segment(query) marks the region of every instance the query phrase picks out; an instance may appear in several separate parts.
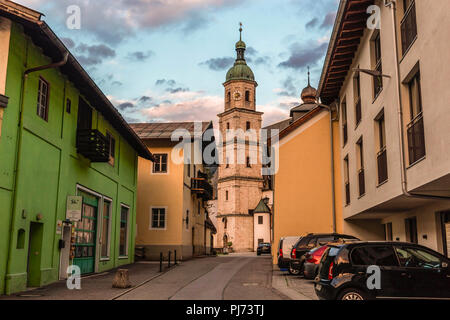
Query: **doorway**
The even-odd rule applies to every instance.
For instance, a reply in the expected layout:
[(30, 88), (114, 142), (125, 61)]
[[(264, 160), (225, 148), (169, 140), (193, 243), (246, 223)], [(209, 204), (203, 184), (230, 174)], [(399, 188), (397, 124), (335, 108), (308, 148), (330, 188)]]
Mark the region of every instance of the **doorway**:
[(43, 224), (41, 223), (31, 222), (30, 226), (29, 241), (28, 251), (27, 272), (27, 287), (39, 287), (41, 282), (41, 260), (42, 254), (43, 228)]
[(195, 254), (195, 243), (194, 245), (195, 241), (195, 229), (193, 226), (192, 231), (192, 256), (196, 255)]
[(443, 250), (444, 254), (448, 257), (450, 257), (450, 211), (446, 212), (441, 213), (441, 222), (442, 230)]
[(417, 218), (416, 217), (412, 217), (412, 218), (405, 219), (406, 239), (408, 241), (411, 243), (413, 243), (417, 244), (418, 242), (417, 222)]
[(92, 196), (87, 196), (83, 195), (82, 216), (82, 220), (75, 223), (75, 243), (73, 244), (75, 251), (75, 256), (73, 260), (73, 265), (76, 265), (80, 268), (81, 274), (95, 273), (96, 242), (97, 236), (97, 221), (98, 199)]

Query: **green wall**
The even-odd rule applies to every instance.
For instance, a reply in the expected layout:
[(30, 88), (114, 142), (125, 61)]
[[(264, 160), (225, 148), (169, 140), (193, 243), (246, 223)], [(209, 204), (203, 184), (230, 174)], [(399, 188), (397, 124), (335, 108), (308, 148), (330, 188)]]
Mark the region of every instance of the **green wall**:
[[(47, 64), (51, 62), (42, 52), (23, 32), (20, 25), (13, 23), (11, 37), (6, 88), (6, 94), (10, 99), (3, 120), (2, 137), (0, 141), (0, 294), (17, 292), (26, 289), (28, 279), (30, 285), (44, 285), (58, 280), (59, 274), (60, 252), (57, 241), (62, 237), (56, 233), (57, 220), (65, 220), (66, 204), (67, 195), (77, 195), (77, 184), (112, 199), (112, 220), (110, 252), (110, 260), (99, 262), (98, 267), (99, 272), (133, 262), (134, 255), (137, 155), (135, 151), (103, 117), (93, 109), (93, 128), (97, 128), (104, 134), (108, 131), (116, 139), (116, 151), (114, 167), (107, 163), (93, 163), (77, 153), (75, 145), (79, 91), (58, 69), (50, 69), (30, 74), (25, 81), (25, 85), (22, 121), (19, 128), (19, 114), (23, 72), (28, 68)], [(130, 212), (128, 242), (128, 259), (118, 259), (120, 204), (126, 204), (131, 208)], [(48, 122), (38, 117), (36, 111), (38, 84), (40, 76), (50, 83), (50, 98)], [(30, 228), (33, 222), (33, 231), (42, 227), (42, 240), (39, 252), (39, 258), (32, 257), (29, 262), (33, 272), (29, 280), (27, 268)], [(66, 98), (71, 99), (72, 105), (70, 114), (65, 111)], [(24, 240), (23, 249), (18, 242), (19, 231)], [(16, 156), (18, 159), (17, 176), (15, 172)], [(32, 247), (36, 245), (33, 240)]]

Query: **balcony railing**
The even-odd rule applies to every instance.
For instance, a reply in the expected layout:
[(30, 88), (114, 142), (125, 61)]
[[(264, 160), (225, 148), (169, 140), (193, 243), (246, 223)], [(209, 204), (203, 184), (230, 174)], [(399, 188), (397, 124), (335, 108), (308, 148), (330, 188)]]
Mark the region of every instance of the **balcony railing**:
[(344, 123), (343, 126), (343, 140), (345, 146), (348, 140), (348, 127), (347, 123)]
[(422, 158), (426, 155), (425, 142), (424, 133), (424, 129), (423, 114), (421, 113), (413, 119), (407, 126), (408, 145), (409, 157), (409, 161), (410, 165), (414, 163)]
[(364, 169), (360, 169), (358, 172), (359, 190), (359, 195), (362, 196), (365, 194), (365, 180)]
[(349, 205), (351, 200), (350, 195), (350, 184), (351, 183), (347, 182), (345, 184), (345, 191), (346, 201), (346, 205)]
[(356, 103), (355, 108), (356, 126), (360, 123), (362, 118), (361, 103), (361, 98), (358, 98), (357, 102)]
[(410, 47), (417, 36), (416, 12), (415, 2), (414, 0), (407, 10), (401, 22), (402, 49), (403, 55), (407, 52)]
[(110, 146), (109, 141), (102, 133), (95, 129), (79, 129), (77, 131), (76, 144), (77, 152), (89, 159), (93, 162), (109, 162), (109, 150)]
[(377, 157), (378, 171), (378, 184), (380, 184), (386, 181), (387, 181), (388, 177), (387, 158), (387, 152), (385, 147), (378, 153)]
[(208, 182), (207, 178), (205, 177), (201, 177), (197, 178), (192, 178), (191, 181), (191, 193), (196, 194), (201, 197), (204, 201), (212, 200), (213, 196), (213, 188)]

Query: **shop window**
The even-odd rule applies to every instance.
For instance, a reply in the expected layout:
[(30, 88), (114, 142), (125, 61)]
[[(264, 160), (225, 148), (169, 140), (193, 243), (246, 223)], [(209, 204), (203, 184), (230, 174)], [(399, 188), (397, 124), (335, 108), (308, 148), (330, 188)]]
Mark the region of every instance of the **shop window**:
[(120, 235), (119, 252), (119, 256), (120, 256), (124, 257), (128, 255), (128, 224), (129, 212), (129, 208), (125, 206), (121, 206), (120, 223)]
[(109, 258), (110, 254), (110, 236), (111, 214), (111, 202), (105, 200), (103, 204), (103, 222), (102, 226), (101, 243), (101, 257), (104, 258)]

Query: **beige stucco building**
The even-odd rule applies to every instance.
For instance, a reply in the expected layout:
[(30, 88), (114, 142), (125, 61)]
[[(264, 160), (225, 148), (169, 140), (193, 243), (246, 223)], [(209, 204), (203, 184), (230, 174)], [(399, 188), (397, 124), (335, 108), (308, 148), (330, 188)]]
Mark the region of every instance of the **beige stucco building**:
[[(448, 32), (450, 28), (450, 2), (446, 0), (392, 1), (385, 5), (385, 1), (367, 1), (341, 0), (319, 87), (319, 95), (324, 103), (338, 102), (340, 106), (341, 149), (342, 191), (344, 231), (366, 239), (384, 239), (415, 242), (449, 255), (450, 244), (450, 114), (448, 104), (450, 97), (448, 86), (450, 79), (450, 67), (447, 62), (449, 49)], [(380, 8), (380, 28), (367, 28), (367, 16), (359, 13), (374, 4)]]
[(8, 103), (8, 99), (5, 95), (7, 70), (9, 49), (10, 38), (11, 26), (11, 21), (0, 17), (0, 139), (1, 137), (2, 127), (2, 123), (4, 111)]
[(212, 245), (212, 236), (215, 230), (207, 214), (206, 204), (213, 196), (213, 191), (205, 168), (201, 159), (195, 160), (195, 151), (196, 144), (193, 139), (190, 145), (191, 161), (184, 161), (184, 150), (176, 148), (179, 143), (171, 140), (172, 133), (178, 129), (188, 132), (194, 138), (202, 138), (205, 131), (212, 128), (212, 122), (195, 123), (185, 122), (183, 123), (155, 123), (133, 124), (131, 126), (152, 152), (155, 158), (155, 163), (139, 158), (138, 171), (137, 222), (136, 248), (143, 250), (144, 259), (151, 260), (158, 260), (162, 251), (166, 260), (170, 250), (173, 260), (175, 249), (177, 253), (177, 259), (187, 259), (192, 257), (211, 253)]
[[(259, 242), (271, 242), (269, 217), (265, 214), (260, 219), (255, 214), (255, 209), (263, 198), (263, 188), (262, 165), (259, 156), (258, 144), (262, 120), (262, 112), (256, 111), (256, 90), (257, 84), (252, 70), (247, 66), (244, 55), (246, 48), (245, 43), (241, 40), (236, 43), (237, 58), (233, 67), (228, 71), (225, 84), (225, 105), (224, 112), (219, 115), (219, 129), (223, 139), (219, 146), (219, 155), (221, 162), (218, 170), (218, 188), (217, 221), (218, 228), (217, 241), (219, 247), (223, 248), (231, 245), (233, 251), (237, 252), (248, 251), (254, 251)], [(255, 229), (255, 219), (259, 226)]]

